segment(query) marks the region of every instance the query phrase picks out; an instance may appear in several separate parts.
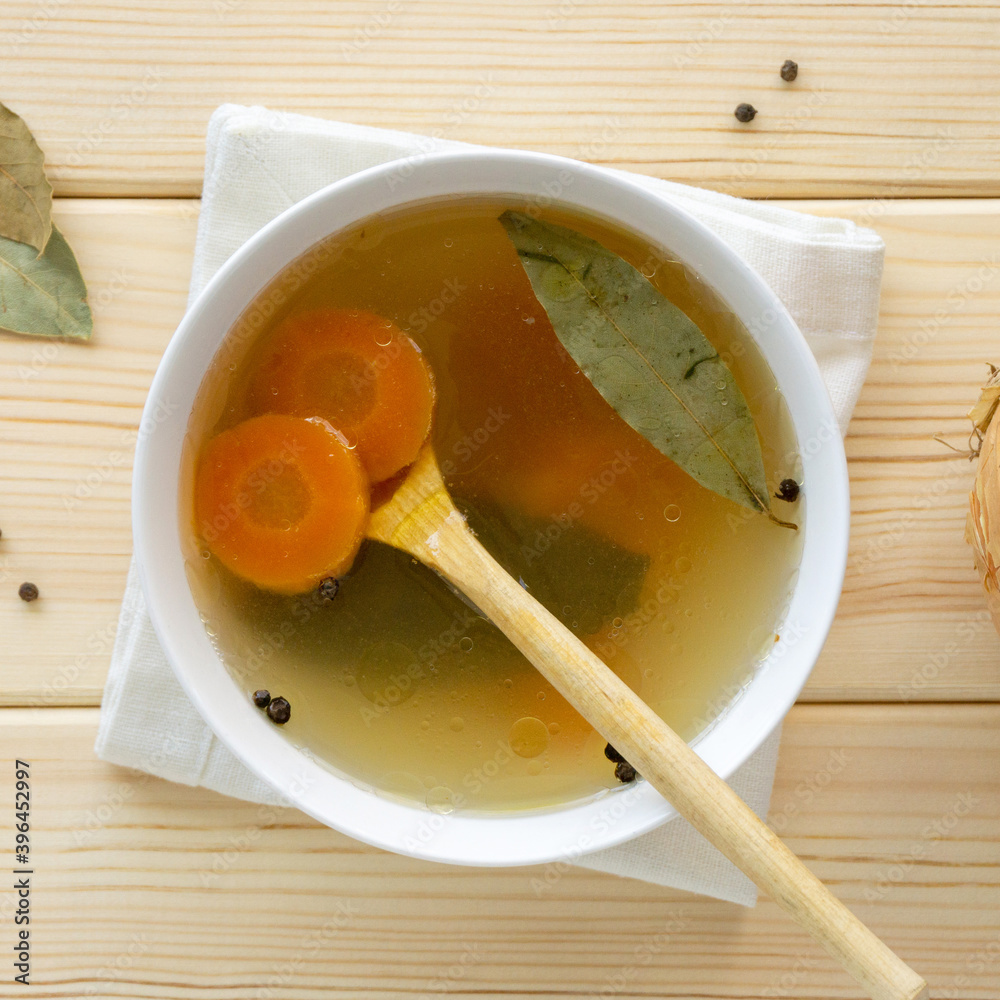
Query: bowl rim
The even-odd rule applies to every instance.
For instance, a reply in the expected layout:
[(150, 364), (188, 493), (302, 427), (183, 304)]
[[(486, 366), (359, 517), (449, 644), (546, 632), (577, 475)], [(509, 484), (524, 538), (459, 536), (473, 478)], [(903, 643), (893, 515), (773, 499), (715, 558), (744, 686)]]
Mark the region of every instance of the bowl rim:
[(261, 717), (216, 655), (200, 621), (185, 575), (180, 535), (179, 482), (182, 449), (192, 405), (208, 365), (236, 320), (268, 281), (317, 242), (365, 218), (433, 198), (487, 197), (580, 211), (629, 230), (655, 247), (668, 247), (711, 286), (743, 322), (769, 364), (790, 411), (804, 471), (804, 538), (799, 573), (781, 631), (794, 637), (777, 645), (720, 720), (696, 741), (697, 752), (727, 781), (779, 724), (805, 684), (832, 624), (846, 568), (850, 508), (846, 460), (838, 425), (816, 360), (783, 304), (750, 265), (707, 227), (668, 199), (620, 172), (544, 153), (479, 149), (422, 153), (368, 168), (331, 184), (294, 205), (258, 231), (221, 266), (187, 311), (159, 362), (143, 411), (134, 462), (132, 516), (136, 564), (151, 621), (167, 658), (185, 693), (218, 739), (286, 805), (294, 805), (325, 824), (359, 840), (404, 855), (457, 864), (505, 867), (561, 861), (618, 845), (657, 827), (677, 814), (645, 781), (564, 806), (513, 813), (444, 815), (375, 793), (295, 747)]

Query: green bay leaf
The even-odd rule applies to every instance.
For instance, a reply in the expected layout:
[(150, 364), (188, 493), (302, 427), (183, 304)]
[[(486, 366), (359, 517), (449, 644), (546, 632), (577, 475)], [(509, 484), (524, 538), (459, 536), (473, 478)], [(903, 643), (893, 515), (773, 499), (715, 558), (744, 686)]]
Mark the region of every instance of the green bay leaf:
[(53, 226), (51, 236), (42, 255), (38, 256), (30, 245), (0, 237), (0, 329), (21, 334), (88, 339), (92, 331), (92, 314), (87, 302), (87, 290), (74, 254), (59, 230)]
[(24, 120), (0, 102), (0, 236), (30, 245), (40, 254), (44, 249), (52, 231), (51, 213), (52, 189), (44, 173), (44, 156)]
[(772, 519), (760, 445), (752, 415), (734, 377), (700, 329), (686, 314), (663, 296), (640, 271), (594, 240), (572, 230), (509, 211), (500, 217), (535, 292), (563, 346), (604, 398), (628, 424), (705, 487), (745, 507), (766, 512)]

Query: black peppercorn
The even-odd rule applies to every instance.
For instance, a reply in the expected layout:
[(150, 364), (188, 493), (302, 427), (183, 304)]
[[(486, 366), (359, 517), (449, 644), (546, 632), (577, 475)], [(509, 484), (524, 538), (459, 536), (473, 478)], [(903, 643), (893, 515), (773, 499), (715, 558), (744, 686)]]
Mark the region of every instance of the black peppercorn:
[(786, 60), (781, 67), (780, 71), (780, 75), (783, 80), (790, 83), (796, 79), (798, 71), (798, 64), (792, 60)]
[(621, 763), (626, 759), (608, 742), (604, 752), (607, 759), (615, 763)]
[(626, 784), (635, 781), (637, 777), (637, 773), (634, 767), (625, 761), (620, 761), (615, 768), (615, 777), (621, 782)]
[(270, 693), (265, 689), (258, 689), (252, 696), (252, 700), (256, 707), (263, 709), (267, 708), (271, 701)]
[(319, 585), (318, 590), (320, 597), (327, 601), (332, 601), (339, 594), (340, 584), (339, 580), (333, 577), (329, 577), (322, 580)]
[(277, 724), (282, 725), (289, 720), (291, 712), (289, 703), (284, 697), (275, 697), (269, 704), (266, 709), (268, 717)]
[(789, 502), (793, 502), (798, 498), (800, 491), (800, 486), (794, 479), (786, 478), (781, 481), (778, 492), (775, 495), (776, 498)]
[(749, 103), (741, 103), (735, 109), (734, 114), (737, 120), (742, 123), (747, 123), (752, 121), (758, 113), (756, 109)]
[(39, 597), (39, 590), (35, 584), (29, 582), (25, 582), (20, 585), (18, 592), (19, 597), (26, 602), (31, 602), (35, 600)]

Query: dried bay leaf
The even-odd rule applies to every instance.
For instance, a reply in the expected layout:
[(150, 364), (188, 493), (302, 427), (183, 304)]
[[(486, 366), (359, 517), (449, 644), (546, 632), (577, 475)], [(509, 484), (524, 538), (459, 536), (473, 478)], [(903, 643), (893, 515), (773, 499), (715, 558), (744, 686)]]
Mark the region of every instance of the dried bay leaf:
[(52, 189), (44, 173), (44, 155), (24, 121), (4, 105), (0, 103), (0, 329), (21, 334), (88, 339), (92, 331), (92, 316), (87, 301), (86, 287), (74, 254), (63, 236), (53, 225), (51, 219)]
[(604, 398), (628, 424), (705, 487), (745, 507), (765, 512), (774, 522), (756, 428), (745, 399), (727, 366), (693, 321), (667, 299), (638, 270), (599, 243), (572, 230), (509, 211), (500, 217), (538, 298), (563, 346)]
[(52, 189), (44, 173), (44, 156), (28, 127), (21, 118), (0, 102), (0, 236), (33, 246), (39, 254), (44, 250), (52, 232), (51, 212)]
[(59, 230), (54, 225), (43, 255), (37, 256), (32, 247), (24, 243), (0, 238), (0, 329), (22, 334), (88, 339), (92, 331), (92, 316), (87, 301), (86, 287), (73, 252)]

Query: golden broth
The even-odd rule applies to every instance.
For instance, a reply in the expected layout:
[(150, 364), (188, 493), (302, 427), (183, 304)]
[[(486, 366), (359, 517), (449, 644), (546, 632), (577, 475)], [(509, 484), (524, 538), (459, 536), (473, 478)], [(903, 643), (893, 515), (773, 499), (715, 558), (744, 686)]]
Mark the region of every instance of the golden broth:
[[(426, 205), (371, 219), (313, 249), (269, 284), (231, 332), (203, 383), (188, 432), (184, 502), (190, 512), (190, 470), (204, 441), (248, 416), (244, 400), (255, 357), (278, 322), (292, 313), (322, 306), (369, 310), (392, 320), (417, 342), (435, 371), (438, 395), (432, 439), (449, 488), (487, 549), (686, 738), (695, 737), (727, 706), (772, 644), (798, 567), (802, 534), (775, 525), (700, 486), (620, 419), (562, 349), (497, 217), (508, 206), (469, 201)], [(218, 651), (247, 694), (262, 686), (292, 702), (284, 735), (316, 758), (383, 793), (423, 802), (435, 809), (505, 810), (556, 805), (618, 786), (600, 738), (492, 625), (439, 578), (406, 555), (375, 543), (365, 546), (334, 601), (268, 594), (234, 577), (207, 552), (191, 526), (188, 562), (192, 590)], [(739, 321), (687, 268), (631, 236), (590, 219), (547, 212), (546, 217), (585, 232), (629, 260), (700, 326), (736, 375), (757, 424), (769, 484), (798, 473), (790, 420), (769, 369)], [(785, 519), (796, 509), (776, 501)]]

